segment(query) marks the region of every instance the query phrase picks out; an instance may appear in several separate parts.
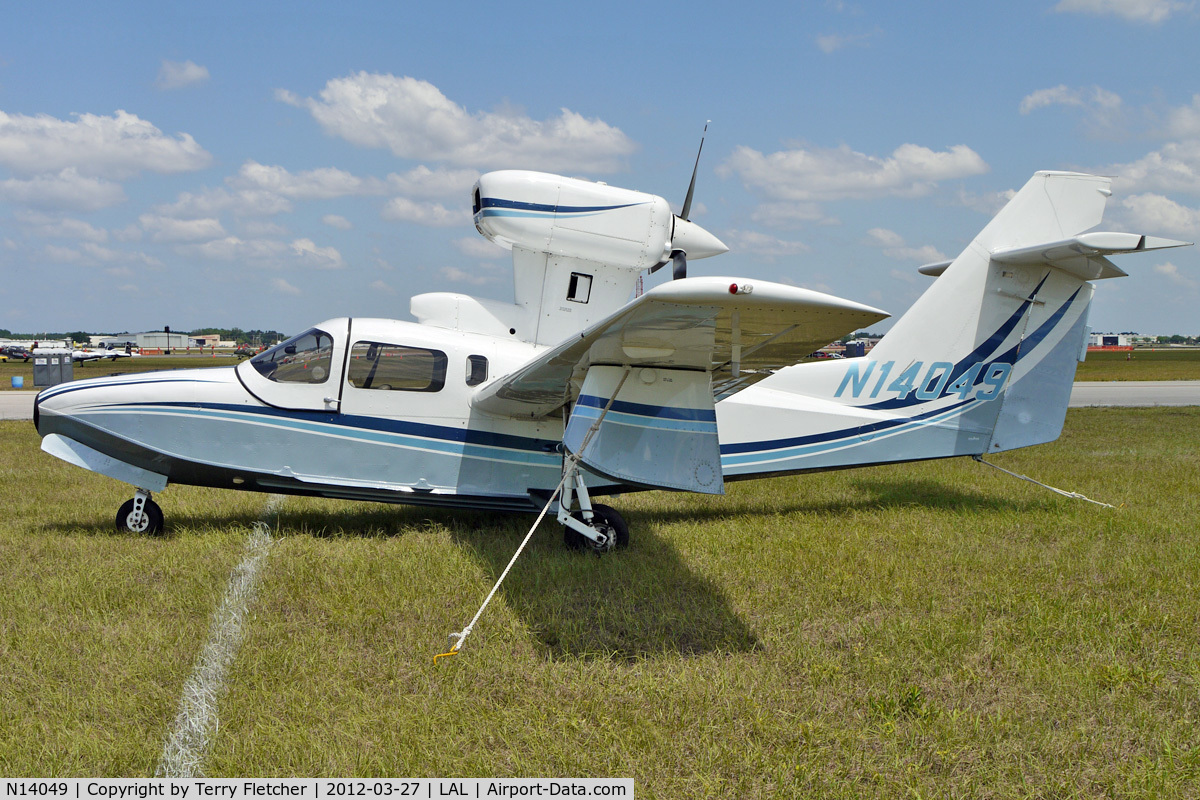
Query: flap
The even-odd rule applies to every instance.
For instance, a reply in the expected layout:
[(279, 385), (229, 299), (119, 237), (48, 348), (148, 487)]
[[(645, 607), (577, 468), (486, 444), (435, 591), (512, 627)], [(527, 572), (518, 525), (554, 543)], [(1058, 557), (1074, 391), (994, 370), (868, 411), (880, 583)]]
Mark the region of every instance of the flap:
[(604, 319), (545, 352), (511, 374), (484, 386), (472, 399), (472, 408), (490, 414), (535, 418), (550, 414), (578, 395), (578, 386), (589, 366), (598, 364), (690, 369), (713, 373), (713, 393), (723, 396), (736, 392), (843, 336), (889, 316), (878, 309), (811, 290), (769, 282), (705, 276), (671, 281), (656, 287)]

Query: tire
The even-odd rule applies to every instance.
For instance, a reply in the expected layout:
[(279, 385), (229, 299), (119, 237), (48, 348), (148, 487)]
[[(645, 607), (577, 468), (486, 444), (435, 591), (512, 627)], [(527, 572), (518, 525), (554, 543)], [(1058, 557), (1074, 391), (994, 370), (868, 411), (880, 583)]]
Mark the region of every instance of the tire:
[[(594, 504), (592, 508), (593, 514), (593, 526), (608, 528), (608, 535), (615, 538), (612, 549), (623, 549), (628, 547), (630, 539), (628, 525), (621, 515), (612, 507), (602, 504)], [(591, 551), (599, 555), (607, 551), (597, 547), (593, 541), (587, 538), (582, 534), (564, 525), (564, 544), (568, 549), (579, 551)], [(576, 519), (583, 520), (582, 511), (576, 511), (571, 514)]]
[(144, 504), (142, 518), (138, 520), (132, 520), (134, 508), (134, 499), (130, 498), (122, 505), (117, 513), (115, 522), (118, 530), (129, 533), (143, 533), (151, 535), (158, 535), (164, 530), (164, 517), (160, 507), (152, 499), (147, 499)]

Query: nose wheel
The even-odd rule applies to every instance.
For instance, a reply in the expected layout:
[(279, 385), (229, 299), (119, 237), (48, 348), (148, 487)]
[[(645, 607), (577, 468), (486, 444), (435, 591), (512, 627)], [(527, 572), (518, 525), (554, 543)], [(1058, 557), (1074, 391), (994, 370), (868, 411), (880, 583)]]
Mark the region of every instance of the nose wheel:
[(118, 530), (126, 532), (156, 535), (162, 532), (164, 525), (164, 517), (161, 509), (158, 504), (151, 499), (150, 492), (139, 489), (133, 498), (127, 501), (122, 505), (117, 513), (115, 522)]

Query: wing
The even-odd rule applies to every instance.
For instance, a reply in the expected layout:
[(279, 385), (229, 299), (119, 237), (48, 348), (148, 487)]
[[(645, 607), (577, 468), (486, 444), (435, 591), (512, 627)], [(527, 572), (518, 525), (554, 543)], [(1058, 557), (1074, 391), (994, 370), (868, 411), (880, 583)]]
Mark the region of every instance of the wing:
[(716, 277), (680, 279), (662, 284), (582, 332), (549, 349), (516, 371), (482, 387), (472, 400), (472, 408), (494, 415), (535, 418), (554, 412), (577, 395), (584, 374), (593, 365), (623, 365), (695, 370), (712, 373), (714, 395), (725, 396), (768, 376), (774, 370), (792, 364), (835, 339), (887, 317), (884, 311), (822, 293), (775, 283)]

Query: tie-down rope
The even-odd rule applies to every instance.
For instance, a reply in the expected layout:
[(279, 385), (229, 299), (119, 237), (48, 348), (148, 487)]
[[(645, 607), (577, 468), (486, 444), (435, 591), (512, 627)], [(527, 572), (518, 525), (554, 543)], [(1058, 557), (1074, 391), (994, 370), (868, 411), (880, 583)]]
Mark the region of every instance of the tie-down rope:
[(446, 652), (435, 655), (434, 662), (441, 658), (456, 655), (491, 601), (546, 514), (561, 492), (568, 477), (576, 467), (586, 449), (615, 400), (630, 372), (630, 367), (627, 366), (619, 382), (601, 413), (586, 433), (577, 453), (570, 454), (567, 458), (562, 478), (541, 511), (506, 567), (468, 625), (461, 632), (449, 634), (449, 638), (453, 643)]
[(1080, 493), (1059, 489), (1045, 484), (1025, 475), (1010, 471), (990, 462), (984, 461), (982, 455), (973, 455), (972, 458), (977, 462), (993, 468), (1012, 476), (1032, 483), (1065, 497), (1083, 500), (1107, 508), (1116, 508), (1107, 503), (1091, 499)]

